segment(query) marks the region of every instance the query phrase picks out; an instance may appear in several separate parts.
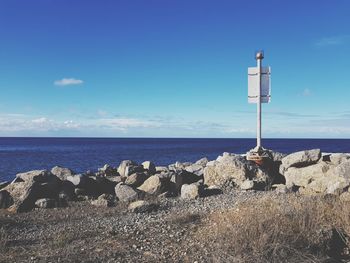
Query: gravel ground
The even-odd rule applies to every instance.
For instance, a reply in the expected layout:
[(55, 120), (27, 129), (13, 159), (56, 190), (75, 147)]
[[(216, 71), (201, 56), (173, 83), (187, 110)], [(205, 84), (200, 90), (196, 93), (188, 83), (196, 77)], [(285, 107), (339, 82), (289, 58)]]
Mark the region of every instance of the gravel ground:
[(192, 238), (194, 234), (208, 214), (222, 210), (232, 208), (239, 202), (260, 197), (264, 195), (275, 195), (274, 192), (251, 192), (234, 191), (223, 194), (211, 196), (194, 200), (184, 200), (180, 198), (170, 198), (154, 200), (159, 206), (158, 210), (148, 213), (136, 213), (128, 212), (125, 204), (120, 203), (115, 207), (109, 208), (93, 207), (89, 201), (72, 202), (68, 208), (43, 209), (21, 214), (11, 214), (0, 210), (0, 262), (156, 262), (208, 262), (215, 261), (211, 256), (211, 247), (202, 246)]

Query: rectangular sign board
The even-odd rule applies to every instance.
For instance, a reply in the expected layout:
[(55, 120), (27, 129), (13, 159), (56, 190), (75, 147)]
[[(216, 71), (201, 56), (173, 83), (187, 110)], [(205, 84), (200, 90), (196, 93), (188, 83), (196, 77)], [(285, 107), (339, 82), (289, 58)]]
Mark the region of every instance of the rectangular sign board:
[[(259, 90), (258, 83), (258, 68), (256, 67), (249, 67), (248, 70), (248, 102), (251, 103), (258, 103), (258, 94)], [(270, 102), (271, 94), (271, 87), (270, 82), (271, 68), (269, 67), (262, 67), (261, 70), (261, 103), (268, 103)]]

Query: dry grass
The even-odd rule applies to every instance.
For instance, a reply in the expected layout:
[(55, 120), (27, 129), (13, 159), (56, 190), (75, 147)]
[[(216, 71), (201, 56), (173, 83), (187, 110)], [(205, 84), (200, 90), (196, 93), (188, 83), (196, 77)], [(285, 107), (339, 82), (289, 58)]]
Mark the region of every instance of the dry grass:
[(350, 233), (350, 203), (345, 203), (336, 198), (308, 197), (299, 197), (292, 195), (284, 195), (277, 198), (267, 197), (257, 200), (240, 203), (235, 210), (212, 213), (195, 235), (201, 244), (213, 247), (212, 261), (217, 262), (320, 262), (329, 258), (340, 260), (347, 256), (348, 244), (347, 238)]

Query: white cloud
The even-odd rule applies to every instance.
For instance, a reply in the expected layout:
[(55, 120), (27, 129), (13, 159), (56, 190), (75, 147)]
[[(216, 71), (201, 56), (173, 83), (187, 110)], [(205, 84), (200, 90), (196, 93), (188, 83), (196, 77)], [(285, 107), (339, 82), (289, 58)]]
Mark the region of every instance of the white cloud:
[(62, 78), (64, 79), (54, 81), (54, 84), (57, 86), (61, 86), (76, 85), (83, 84), (83, 80), (72, 78)]

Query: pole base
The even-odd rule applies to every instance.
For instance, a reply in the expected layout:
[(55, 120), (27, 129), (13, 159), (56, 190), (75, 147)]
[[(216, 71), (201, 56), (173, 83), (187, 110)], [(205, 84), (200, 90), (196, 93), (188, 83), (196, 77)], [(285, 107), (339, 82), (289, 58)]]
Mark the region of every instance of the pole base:
[(246, 156), (247, 160), (253, 161), (259, 165), (261, 165), (265, 162), (264, 161), (271, 158), (269, 152), (265, 149), (261, 147), (258, 146), (256, 147), (248, 152), (247, 152)]

